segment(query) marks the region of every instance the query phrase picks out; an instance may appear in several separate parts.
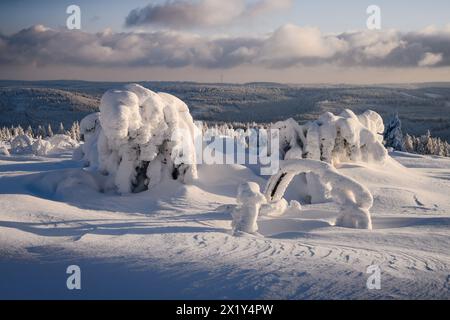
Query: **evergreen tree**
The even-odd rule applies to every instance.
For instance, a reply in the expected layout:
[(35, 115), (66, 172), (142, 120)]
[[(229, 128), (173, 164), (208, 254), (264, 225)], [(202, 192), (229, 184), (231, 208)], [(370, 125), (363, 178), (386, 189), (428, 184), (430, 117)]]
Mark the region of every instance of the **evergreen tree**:
[(28, 137), (33, 138), (34, 135), (33, 130), (31, 127), (32, 126), (28, 126), (26, 130), (25, 131), (25, 135), (30, 136)]
[(24, 135), (25, 134), (23, 128), (19, 125), (17, 128), (17, 135)]
[(74, 122), (69, 132), (71, 138), (77, 141), (80, 141), (80, 127), (78, 122)]
[(384, 135), (384, 138), (386, 147), (392, 147), (394, 150), (403, 151), (404, 142), (403, 141), (403, 135), (401, 125), (401, 121), (398, 115), (398, 113), (396, 113), (392, 119), (390, 121), (386, 127)]
[(52, 129), (51, 124), (48, 124), (47, 131), (47, 135), (48, 137), (52, 137), (54, 134)]
[(403, 142), (403, 150), (410, 153), (414, 152), (414, 141), (412, 137), (408, 134), (406, 134), (406, 135)]
[(37, 131), (37, 136), (43, 138), (45, 138), (47, 135), (45, 128), (43, 126), (39, 125)]

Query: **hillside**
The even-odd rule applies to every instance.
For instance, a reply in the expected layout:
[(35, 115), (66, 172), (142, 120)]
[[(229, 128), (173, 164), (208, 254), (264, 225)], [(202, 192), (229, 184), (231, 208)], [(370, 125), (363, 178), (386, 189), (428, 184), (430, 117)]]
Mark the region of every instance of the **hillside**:
[[(241, 85), (233, 84), (206, 84), (182, 82), (144, 82), (140, 84), (155, 91), (167, 92), (177, 96), (188, 104), (195, 119), (210, 121), (272, 122), (292, 117), (302, 123), (310, 120), (327, 111), (337, 114), (346, 108), (351, 109), (357, 113), (369, 109), (376, 111), (387, 121), (393, 113), (398, 112), (402, 121), (404, 131), (414, 135), (422, 135), (430, 128), (433, 135), (450, 141), (450, 87), (444, 83), (408, 85), (364, 86), (312, 86), (286, 85), (270, 83), (254, 83)], [(97, 110), (101, 95), (108, 89), (121, 87), (122, 83), (71, 81), (40, 81), (36, 82), (0, 81), (0, 126), (13, 124), (34, 125), (50, 122), (55, 125), (61, 122), (68, 125), (75, 120), (80, 120), (88, 113)]]
[(57, 89), (49, 88), (7, 87), (9, 88), (0, 88), (0, 126), (8, 126), (20, 124), (24, 127), (30, 125), (33, 127), (50, 123), (54, 128), (61, 122), (67, 126), (89, 114), (97, 110), (99, 101), (97, 98), (87, 95)]

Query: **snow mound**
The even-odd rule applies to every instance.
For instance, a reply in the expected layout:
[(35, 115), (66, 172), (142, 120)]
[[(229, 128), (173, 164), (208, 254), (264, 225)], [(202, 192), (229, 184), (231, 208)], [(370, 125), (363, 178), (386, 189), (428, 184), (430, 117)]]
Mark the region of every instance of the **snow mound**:
[(301, 204), (297, 200), (292, 200), (288, 203), (283, 197), (281, 200), (268, 202), (262, 205), (260, 211), (260, 215), (262, 216), (275, 217), (279, 217), (283, 215), (293, 214), (293, 215), (301, 213), (302, 208)]
[(91, 115), (83, 120), (81, 126), (81, 132), (85, 140), (83, 152), (88, 163), (91, 168), (105, 173), (109, 175), (120, 193), (141, 192), (157, 185), (164, 179), (173, 179), (184, 183), (188, 183), (197, 177), (195, 146), (194, 142), (195, 126), (186, 104), (174, 96), (164, 93), (156, 93), (136, 84), (125, 85), (122, 90), (109, 90), (102, 96), (99, 114)]
[(384, 127), (382, 117), (375, 112), (369, 110), (362, 114), (357, 116), (350, 110), (345, 110), (338, 117), (329, 112), (320, 116), (318, 120), (308, 123), (302, 126), (292, 119), (275, 123), (272, 127), (280, 130), (280, 150), (284, 160), (301, 159), (306, 159), (319, 160), (332, 164), (336, 164), (342, 162), (370, 162), (383, 163), (386, 159), (388, 155), (387, 151), (383, 145), (383, 137)]
[(286, 202), (283, 198), (287, 188), (297, 174), (313, 172), (319, 179), (319, 183), (326, 184), (330, 187), (330, 194), (333, 201), (340, 205), (340, 214), (335, 225), (344, 227), (366, 229), (372, 229), (372, 224), (369, 210), (373, 205), (373, 197), (368, 189), (356, 181), (337, 172), (335, 168), (324, 162), (313, 160), (303, 159), (305, 160), (290, 160), (281, 162), (279, 173), (271, 177), (266, 186), (265, 195), (269, 203), (273, 203), (280, 208), (282, 215), (286, 209), (285, 205), (280, 207), (280, 203)]

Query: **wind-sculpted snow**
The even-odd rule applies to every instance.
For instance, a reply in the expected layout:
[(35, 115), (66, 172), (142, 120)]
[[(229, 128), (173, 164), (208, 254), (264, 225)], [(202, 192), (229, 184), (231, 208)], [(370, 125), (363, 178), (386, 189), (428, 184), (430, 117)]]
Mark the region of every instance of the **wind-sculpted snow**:
[[(113, 180), (114, 184), (120, 193), (140, 192), (157, 185), (164, 179), (170, 179), (188, 182), (197, 177), (194, 140), (194, 125), (193, 120), (185, 103), (171, 95), (163, 93), (156, 93), (136, 84), (125, 85), (122, 90), (109, 90), (102, 97), (100, 107), (100, 114), (90, 116), (82, 121), (82, 132), (86, 141), (84, 149), (85, 158), (91, 167), (109, 174)], [(100, 127), (97, 122), (97, 116), (100, 123)]]
[(351, 110), (345, 110), (338, 117), (329, 112), (320, 116), (318, 120), (308, 123), (302, 126), (292, 119), (275, 123), (272, 127), (280, 130), (280, 148), (285, 160), (296, 159), (310, 159), (324, 161), (331, 164), (343, 162), (376, 162), (381, 163), (387, 159), (387, 151), (382, 144), (384, 127), (382, 118), (375, 112), (369, 110), (358, 116), (354, 114)]
[(303, 159), (305, 160), (289, 160), (280, 162), (280, 169), (279, 173), (271, 177), (266, 187), (265, 194), (269, 203), (278, 203), (282, 201), (287, 188), (295, 176), (302, 173), (308, 173), (312, 172), (319, 177), (320, 182), (331, 186), (330, 194), (334, 202), (341, 206), (340, 215), (336, 221), (336, 225), (344, 227), (367, 229), (372, 229), (372, 224), (369, 210), (373, 205), (373, 197), (368, 189), (356, 181), (337, 172), (337, 170), (330, 165), (319, 161)]

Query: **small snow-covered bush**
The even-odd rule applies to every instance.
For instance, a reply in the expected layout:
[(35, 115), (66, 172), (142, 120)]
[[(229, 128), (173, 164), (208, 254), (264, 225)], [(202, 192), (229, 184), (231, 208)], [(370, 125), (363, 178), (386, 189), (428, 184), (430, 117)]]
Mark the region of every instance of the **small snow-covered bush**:
[(79, 143), (67, 135), (57, 134), (45, 139), (51, 144), (52, 150), (51, 148), (51, 152), (61, 152), (69, 150), (73, 150), (73, 149), (78, 147)]
[(5, 146), (0, 146), (0, 155), (5, 156), (9, 156), (10, 154), (8, 150)]
[(78, 142), (72, 139), (66, 135), (59, 134), (45, 139), (39, 138), (35, 140), (27, 135), (20, 135), (14, 138), (11, 142), (11, 153), (16, 154), (32, 154), (40, 156), (45, 156), (54, 153), (62, 152), (66, 151), (70, 151), (79, 146)]
[(49, 154), (52, 149), (52, 146), (50, 142), (42, 139), (40, 138), (39, 138), (33, 143), (32, 148), (33, 155), (34, 154), (40, 156), (44, 156)]
[(237, 197), (237, 205), (232, 214), (233, 220), (232, 225), (233, 233), (235, 234), (240, 232), (251, 233), (256, 233), (258, 230), (257, 221), (261, 205), (266, 203), (266, 198), (260, 191), (259, 185), (253, 182), (247, 182), (239, 185)]
[(84, 141), (88, 140), (101, 128), (100, 123), (100, 114), (98, 111), (97, 113), (93, 113), (88, 115), (84, 118), (82, 120), (80, 123), (80, 135), (82, 140)]
[(156, 93), (136, 84), (125, 85), (122, 90), (109, 90), (102, 97), (100, 107), (100, 113), (82, 121), (81, 132), (85, 140), (84, 153), (89, 165), (110, 176), (119, 192), (124, 193), (143, 191), (157, 185), (164, 179), (171, 179), (186, 183), (197, 177), (194, 140), (195, 126), (186, 104), (174, 96), (164, 93)]
[(98, 168), (98, 163), (99, 159), (97, 143), (101, 131), (100, 118), (100, 113), (98, 112), (89, 115), (82, 119), (80, 123), (80, 132), (81, 138), (84, 142), (76, 152), (74, 152), (74, 159), (78, 160), (80, 159), (84, 159), (87, 166), (94, 170)]
[(23, 134), (16, 136), (11, 142), (11, 153), (18, 154), (28, 154), (32, 153), (32, 146), (34, 142), (32, 138), (27, 135)]
[(70, 151), (77, 148), (79, 146), (78, 142), (74, 140), (70, 137), (66, 135), (58, 134), (53, 136), (46, 139), (38, 138), (32, 145), (32, 154), (40, 156), (45, 156), (53, 153), (57, 153), (61, 152)]
[(318, 120), (310, 122), (304, 125), (300, 125), (292, 119), (276, 123), (271, 127), (280, 130), (280, 150), (284, 160), (299, 159), (310, 159), (323, 161), (332, 164), (348, 161), (379, 162), (383, 162), (387, 156), (387, 151), (383, 145), (383, 135), (384, 127), (382, 118), (376, 113), (370, 110), (358, 116), (349, 110), (346, 110), (338, 116), (328, 113), (323, 114)]

